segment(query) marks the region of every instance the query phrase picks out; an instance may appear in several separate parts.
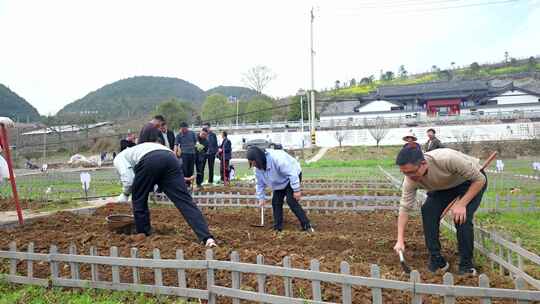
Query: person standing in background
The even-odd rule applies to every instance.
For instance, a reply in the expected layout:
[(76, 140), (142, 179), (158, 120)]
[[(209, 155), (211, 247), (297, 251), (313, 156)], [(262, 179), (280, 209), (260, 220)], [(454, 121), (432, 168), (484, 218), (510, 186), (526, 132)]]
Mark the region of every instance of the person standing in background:
[(168, 147), (172, 150), (174, 150), (175, 142), (175, 136), (173, 131), (169, 130), (166, 122), (163, 122), (160, 128), (164, 142), (164, 145)]
[(140, 132), (137, 144), (148, 142), (149, 130), (156, 128), (161, 128), (161, 124), (165, 123), (165, 118), (161, 115), (155, 115), (152, 120), (144, 125)]
[(209, 143), (207, 137), (208, 139), (208, 133), (207, 129), (203, 128), (197, 136), (196, 151), (196, 174), (197, 172), (196, 180), (196, 184), (198, 188), (202, 188), (202, 184), (204, 180), (204, 173)]
[(134, 133), (129, 133), (126, 138), (121, 140), (120, 143), (120, 152), (121, 152), (127, 148), (128, 148), (132, 147), (136, 145)]
[(435, 135), (436, 133), (434, 129), (431, 128), (427, 130), (427, 135), (429, 139), (428, 140), (425, 145), (425, 152), (429, 152), (434, 150), (437, 149), (444, 148), (444, 147), (441, 142)]
[(228, 135), (226, 131), (222, 131), (222, 142), (219, 149), (218, 154), (219, 152), (221, 162), (220, 166), (220, 170), (221, 180), (224, 184), (228, 184), (229, 179), (228, 176), (228, 170), (232, 156), (232, 146), (231, 142), (227, 137)]
[(213, 184), (214, 172), (214, 167), (216, 155), (218, 151), (218, 143), (216, 134), (211, 130), (211, 126), (210, 123), (206, 123), (202, 126), (208, 131), (208, 145), (207, 158), (206, 156), (208, 163), (208, 182), (209, 184)]
[[(176, 137), (175, 142), (175, 146), (174, 151), (177, 156), (182, 159), (183, 170), (185, 178), (190, 178), (193, 176), (195, 163), (195, 152), (196, 136), (193, 131), (189, 130), (187, 122), (182, 122), (180, 126), (180, 130)], [(187, 180), (188, 187), (191, 185), (191, 180)]]

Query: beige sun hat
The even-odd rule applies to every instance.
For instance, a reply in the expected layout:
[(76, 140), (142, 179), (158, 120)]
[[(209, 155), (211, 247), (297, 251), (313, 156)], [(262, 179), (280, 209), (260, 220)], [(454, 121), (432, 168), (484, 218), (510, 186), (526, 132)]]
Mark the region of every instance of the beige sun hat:
[(417, 141), (417, 138), (413, 132), (408, 132), (402, 139), (405, 141), (407, 141), (407, 138), (411, 138), (414, 140), (412, 141)]

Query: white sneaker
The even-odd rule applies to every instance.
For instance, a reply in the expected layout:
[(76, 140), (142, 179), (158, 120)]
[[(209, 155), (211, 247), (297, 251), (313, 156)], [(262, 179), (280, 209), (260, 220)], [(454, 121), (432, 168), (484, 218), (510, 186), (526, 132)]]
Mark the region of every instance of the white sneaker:
[(217, 245), (214, 239), (212, 238), (208, 238), (206, 242), (205, 247), (210, 248), (217, 247)]

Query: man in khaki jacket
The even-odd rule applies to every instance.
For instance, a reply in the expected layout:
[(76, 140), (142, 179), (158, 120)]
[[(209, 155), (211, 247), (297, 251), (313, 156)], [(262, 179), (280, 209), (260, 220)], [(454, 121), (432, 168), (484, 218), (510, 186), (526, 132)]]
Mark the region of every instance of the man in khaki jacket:
[(427, 198), (421, 209), (426, 246), (430, 254), (429, 269), (433, 272), (448, 270), (449, 264), (441, 254), (441, 247), (439, 239), (439, 225), (442, 212), (455, 198), (460, 197), (451, 209), (457, 232), (458, 247), (460, 259), (459, 270), (459, 275), (477, 275), (473, 263), (474, 236), (473, 229), (473, 216), (480, 204), (484, 192), (487, 186), (487, 179), (477, 159), (454, 150), (445, 148), (424, 153), (415, 147), (407, 145), (400, 152), (397, 157), (396, 162), (404, 176), (398, 221), (398, 228), (397, 241), (394, 249), (399, 252), (405, 250), (405, 229), (408, 219), (408, 212), (415, 202), (417, 189), (425, 189), (427, 193)]

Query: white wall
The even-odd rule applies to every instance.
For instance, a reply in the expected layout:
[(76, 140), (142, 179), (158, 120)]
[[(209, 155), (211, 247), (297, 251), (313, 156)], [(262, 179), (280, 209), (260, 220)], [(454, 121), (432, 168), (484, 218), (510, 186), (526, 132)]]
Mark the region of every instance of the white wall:
[[(464, 137), (470, 137), (472, 141), (514, 140), (525, 139), (530, 139), (532, 135), (540, 136), (540, 123), (514, 123), (510, 124), (463, 125), (455, 126), (440, 126), (435, 128), (438, 137), (443, 142), (455, 142), (459, 141)], [(279, 133), (267, 133), (236, 135), (228, 135), (233, 145), (233, 150), (240, 150), (242, 146), (242, 136), (248, 140), (253, 139), (271, 139), (272, 142), (281, 143), (286, 148), (301, 148), (302, 136), (299, 132), (281, 132)], [(387, 134), (380, 143), (382, 145), (397, 145), (404, 144), (402, 137), (406, 134), (411, 131), (418, 137), (418, 142), (423, 144), (427, 141), (426, 130), (430, 127), (418, 127), (416, 128), (395, 128), (389, 129)], [(367, 129), (360, 129), (356, 130), (350, 130), (338, 131), (346, 134), (342, 145), (357, 146), (362, 145), (375, 146), (376, 142)], [(336, 131), (317, 131), (317, 146), (324, 147), (335, 147), (340, 145), (336, 138)], [(310, 147), (310, 142), (309, 133), (305, 132), (304, 137), (305, 143), (305, 147)]]
[[(518, 90), (513, 90), (515, 91), (508, 91), (495, 98), (497, 100), (497, 104), (502, 105), (507, 104), (530, 103), (539, 103), (539, 101), (540, 97), (534, 96)], [(523, 94), (522, 96), (514, 96), (516, 95), (520, 95)]]
[(384, 100), (377, 100), (370, 102), (364, 106), (360, 107), (357, 112), (370, 112), (387, 111), (391, 111), (391, 108), (396, 106), (395, 104)]

